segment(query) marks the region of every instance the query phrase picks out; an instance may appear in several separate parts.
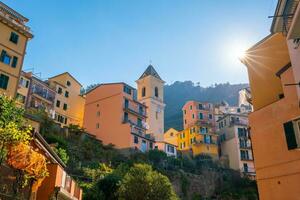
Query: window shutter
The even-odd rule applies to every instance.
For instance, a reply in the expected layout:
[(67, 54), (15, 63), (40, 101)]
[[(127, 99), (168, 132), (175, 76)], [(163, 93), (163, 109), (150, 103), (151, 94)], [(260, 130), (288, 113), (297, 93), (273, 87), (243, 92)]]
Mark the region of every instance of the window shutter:
[(287, 145), (289, 150), (294, 149), (298, 147), (297, 143), (294, 129), (293, 124), (293, 122), (291, 121), (284, 123), (284, 128), (285, 134)]
[(15, 55), (13, 58), (13, 60), (11, 66), (14, 68), (16, 68), (18, 59)]
[(4, 50), (2, 50), (0, 58), (0, 61), (3, 62), (4, 60), (5, 54), (6, 56), (6, 51)]

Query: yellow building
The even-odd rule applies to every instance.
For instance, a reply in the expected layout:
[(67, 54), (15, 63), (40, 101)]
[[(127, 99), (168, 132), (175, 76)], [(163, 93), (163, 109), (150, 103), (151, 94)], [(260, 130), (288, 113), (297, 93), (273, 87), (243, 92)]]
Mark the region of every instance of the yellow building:
[(19, 83), (16, 96), (16, 102), (22, 106), (22, 107), (26, 107), (26, 103), (28, 98), (27, 99), (29, 92), (30, 85), (31, 79), (31, 74), (22, 71), (20, 76)]
[(26, 26), (28, 19), (23, 16), (7, 6), (4, 3), (0, 2), (0, 93), (4, 93), (8, 96), (15, 97), (18, 86), (19, 80), (20, 75), (22, 67), (26, 49), (27, 41), (33, 37), (29, 27)]
[(63, 126), (67, 126), (71, 124), (78, 125), (82, 127), (83, 123), (84, 108), (85, 102), (85, 98), (80, 93), (82, 86), (72, 75), (66, 72), (50, 78), (49, 77), (48, 82), (51, 88), (54, 88), (56, 92), (55, 99), (54, 107), (55, 113), (54, 119)]
[(164, 141), (175, 146), (178, 146), (178, 137), (179, 131), (175, 130), (177, 129), (171, 128), (167, 130), (164, 134)]
[(191, 151), (194, 156), (202, 154), (209, 155), (213, 157), (218, 157), (218, 152), (217, 135), (213, 130), (213, 128), (206, 127), (197, 125), (194, 125), (184, 130), (179, 132), (177, 136), (178, 140), (178, 150), (185, 152)]

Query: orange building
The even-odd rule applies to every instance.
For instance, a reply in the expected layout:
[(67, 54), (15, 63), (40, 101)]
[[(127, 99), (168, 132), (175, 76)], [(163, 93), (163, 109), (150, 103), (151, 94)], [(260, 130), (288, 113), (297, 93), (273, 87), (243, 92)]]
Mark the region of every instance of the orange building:
[(49, 174), (49, 176), (45, 178), (40, 186), (37, 191), (33, 191), (31, 199), (34, 200), (34, 199), (38, 200), (55, 198), (59, 200), (82, 200), (82, 190), (76, 182), (67, 174), (65, 170), (66, 166), (39, 133), (35, 133), (34, 138), (34, 142), (42, 154), (43, 153), (46, 157), (48, 162), (47, 167)]
[(39, 119), (36, 119), (33, 115), (26, 114), (25, 117), (27, 124), (30, 124), (33, 128), (33, 135), (32, 146), (45, 156), (47, 161), (47, 167), (49, 175), (43, 180), (40, 186), (36, 189), (31, 191), (30, 200), (42, 200), (46, 199), (69, 200), (82, 200), (82, 190), (76, 182), (67, 174), (65, 168), (67, 167), (64, 163), (54, 151), (52, 148), (39, 133), (40, 125)]
[(249, 115), (249, 121), (251, 129), (251, 134), (258, 187), (260, 199), (265, 200), (299, 199), (300, 195), (300, 153), (299, 149), (300, 145), (300, 120), (299, 98), (300, 66), (300, 10), (299, 1), (289, 0), (291, 1), (279, 0), (278, 4), (275, 12), (271, 30), (272, 33), (247, 51), (245, 58), (241, 61), (247, 66), (252, 96), (254, 112)]
[(94, 135), (105, 144), (113, 144), (120, 149), (138, 149), (144, 152), (154, 147), (154, 139), (152, 135), (146, 133), (147, 128), (146, 123), (147, 114), (145, 105), (137, 101), (135, 96), (136, 90), (132, 87), (124, 83), (109, 83), (107, 84), (102, 84), (93, 89), (86, 94), (86, 98), (84, 118), (84, 127), (90, 134)]

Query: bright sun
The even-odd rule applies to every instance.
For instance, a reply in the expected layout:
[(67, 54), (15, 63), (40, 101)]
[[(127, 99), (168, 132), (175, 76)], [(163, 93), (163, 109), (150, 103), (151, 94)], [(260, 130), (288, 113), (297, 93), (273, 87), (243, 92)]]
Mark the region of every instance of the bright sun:
[(232, 54), (229, 56), (233, 59), (239, 59), (239, 60), (244, 58), (246, 54), (247, 47), (248, 46), (241, 43), (233, 43), (231, 47), (229, 52), (227, 53)]

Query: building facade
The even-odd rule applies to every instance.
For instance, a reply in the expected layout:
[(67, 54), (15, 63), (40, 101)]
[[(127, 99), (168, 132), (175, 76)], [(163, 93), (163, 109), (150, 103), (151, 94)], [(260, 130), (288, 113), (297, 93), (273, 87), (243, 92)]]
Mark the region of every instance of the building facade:
[(85, 101), (85, 97), (79, 93), (82, 87), (82, 86), (70, 73), (66, 72), (61, 74), (60, 74), (53, 77), (49, 78), (47, 82), (51, 88), (52, 88), (56, 91), (55, 100), (54, 110), (55, 110), (54, 120), (62, 126), (67, 126), (71, 124), (78, 125), (82, 128), (83, 122), (84, 109)]
[(19, 79), (22, 68), (24, 58), (26, 49), (27, 41), (33, 37), (29, 27), (25, 25), (29, 20), (23, 16), (7, 6), (4, 3), (0, 2), (0, 93), (15, 98), (19, 82)]
[(86, 94), (86, 98), (84, 118), (84, 127), (90, 134), (94, 135), (105, 144), (112, 144), (121, 149), (138, 149), (143, 152), (154, 148), (154, 137), (150, 134), (145, 133), (147, 129), (146, 120), (148, 114), (146, 110), (147, 106), (137, 101), (135, 94), (136, 92), (134, 88), (124, 83), (113, 83), (109, 84), (102, 84), (93, 89)]
[(217, 122), (218, 132), (220, 144), (220, 157), (228, 161), (228, 166), (235, 170), (240, 170), (241, 174), (249, 177), (255, 179), (255, 169), (252, 150), (252, 145), (250, 136), (248, 128), (248, 118), (247, 114), (224, 114)]
[(179, 132), (178, 137), (178, 149), (185, 152), (189, 151), (194, 155), (206, 154), (218, 159), (218, 149), (217, 138), (214, 115), (214, 108), (213, 104), (205, 102), (188, 101), (182, 108), (183, 114), (183, 120), (184, 130)]
[(299, 89), (300, 75), (299, 71), (300, 55), (299, 45), (300, 41), (300, 10), (299, 1), (289, 0), (291, 1), (279, 0), (274, 16), (274, 18), (271, 29), (271, 34), (259, 42), (248, 50), (245, 57), (242, 61), (247, 67), (251, 90), (254, 112), (249, 115), (249, 119), (255, 162), (259, 195), (261, 200), (270, 199), (299, 199), (300, 193), (299, 189), (300, 183), (300, 179), (299, 122), (300, 115), (299, 102)]
[(165, 106), (164, 101), (164, 82), (155, 70), (153, 66), (149, 65), (148, 67), (138, 80), (136, 81), (137, 85), (137, 97), (138, 101), (147, 106), (148, 117), (146, 120), (148, 127), (147, 133), (154, 134), (156, 140), (160, 141), (163, 139), (164, 131), (164, 110)]
[[(26, 77), (26, 79), (29, 80), (29, 86), (27, 98), (25, 98), (26, 106), (24, 107), (28, 110), (43, 110), (48, 113), (52, 119), (55, 113), (54, 106), (55, 98), (55, 94), (56, 96), (55, 90), (52, 89), (48, 84), (36, 77), (29, 73), (30, 74), (25, 74), (27, 75), (22, 77), (24, 81)], [(20, 86), (18, 90), (18, 94), (20, 94), (25, 90), (26, 92), (27, 88), (26, 87)]]

